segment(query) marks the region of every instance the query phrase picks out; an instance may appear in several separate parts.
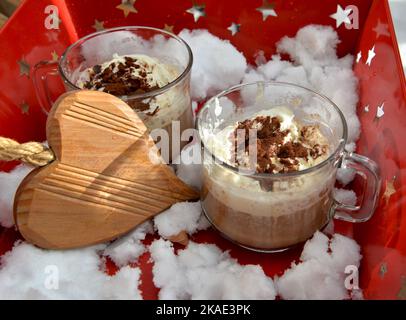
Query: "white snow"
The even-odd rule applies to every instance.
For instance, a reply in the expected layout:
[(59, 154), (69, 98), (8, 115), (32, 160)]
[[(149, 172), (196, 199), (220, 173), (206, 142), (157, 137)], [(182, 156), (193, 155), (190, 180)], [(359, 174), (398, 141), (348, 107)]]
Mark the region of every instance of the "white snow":
[(112, 243), (105, 249), (103, 254), (110, 257), (113, 262), (119, 267), (122, 267), (132, 262), (136, 262), (139, 257), (146, 251), (146, 247), (142, 242), (145, 238), (147, 234), (153, 233), (153, 226), (151, 221), (147, 221), (139, 226), (128, 234), (116, 240)]
[(247, 63), (245, 57), (228, 41), (219, 39), (211, 34), (206, 30), (195, 30), (191, 31), (186, 29), (180, 32), (179, 36), (186, 41), (192, 50), (194, 58), (194, 63), (192, 68), (191, 81), (191, 94), (193, 99), (199, 101), (216, 94), (228, 88), (233, 85), (240, 83), (243, 77), (247, 67)]
[(199, 143), (194, 140), (183, 148), (180, 155), (172, 161), (176, 164), (176, 174), (182, 181), (200, 191), (202, 183), (201, 173), (202, 167), (201, 148)]
[(252, 265), (242, 266), (226, 252), (222, 252), (219, 248), (214, 245), (208, 244), (198, 244), (190, 242), (186, 249), (178, 251), (176, 256), (171, 242), (160, 239), (152, 243), (150, 249), (152, 257), (154, 261), (153, 273), (155, 286), (160, 288), (159, 299), (274, 299), (276, 294), (272, 279), (266, 276), (261, 267)]
[(353, 190), (349, 190), (343, 189), (334, 188), (334, 196), (337, 201), (346, 205), (350, 205), (355, 206), (357, 202), (357, 197), (354, 191)]
[(339, 182), (345, 186), (349, 184), (349, 183), (353, 181), (356, 175), (356, 171), (354, 169), (350, 168), (339, 168), (337, 172), (337, 179)]
[(167, 210), (155, 216), (154, 223), (159, 235), (167, 239), (178, 234), (182, 231), (186, 231), (190, 235), (200, 230), (205, 229), (209, 226), (207, 219), (203, 216), (200, 202), (181, 202), (173, 205)]
[(124, 267), (113, 277), (107, 275), (101, 267), (102, 261), (97, 253), (105, 247), (102, 245), (76, 250), (54, 251), (42, 250), (26, 243), (18, 243), (12, 250), (1, 257), (0, 280), (0, 299), (141, 299), (141, 295), (138, 289), (140, 270), (136, 268)]
[(297, 264), (293, 263), (290, 269), (286, 270), (284, 274), (279, 278), (275, 279), (276, 284), (279, 295), (284, 299), (350, 299), (350, 294), (345, 286), (346, 270), (346, 266), (352, 266), (359, 267), (361, 258), (360, 252), (360, 248), (357, 243), (353, 240), (338, 234), (335, 234), (330, 242), (328, 237), (320, 232), (316, 232), (313, 238), (306, 243), (300, 258), (302, 262)]
[(293, 61), (297, 64), (303, 65), (307, 70), (318, 66), (322, 67), (337, 65), (342, 66), (342, 61), (337, 61), (336, 48), (340, 41), (337, 33), (332, 27), (316, 25), (308, 25), (298, 31), (295, 38), (283, 37), (277, 45), (278, 51), (281, 53), (285, 53), (289, 54)]
[[(284, 37), (277, 45), (278, 52), (282, 54), (288, 54), (293, 62), (283, 61), (279, 55), (274, 55), (269, 61), (264, 64), (259, 65), (256, 69), (250, 67), (243, 80), (244, 83), (256, 81), (271, 80), (294, 83), (301, 85), (314, 90), (330, 98), (342, 111), (346, 119), (348, 127), (348, 141), (347, 148), (352, 152), (355, 148), (354, 142), (358, 139), (360, 132), (360, 123), (356, 113), (356, 108), (358, 101), (358, 81), (352, 70), (353, 57), (350, 54), (342, 58), (338, 58), (336, 52), (336, 48), (339, 41), (337, 34), (332, 27), (309, 25), (299, 30), (297, 34), (294, 38)], [(315, 113), (320, 113), (316, 105), (308, 108)], [(263, 58), (257, 61), (263, 62)]]

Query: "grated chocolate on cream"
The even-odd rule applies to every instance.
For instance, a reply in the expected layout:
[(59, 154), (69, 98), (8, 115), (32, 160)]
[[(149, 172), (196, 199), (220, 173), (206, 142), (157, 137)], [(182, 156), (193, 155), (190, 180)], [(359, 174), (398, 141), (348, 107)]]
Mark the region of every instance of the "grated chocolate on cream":
[[(256, 148), (257, 154), (256, 173), (283, 173), (287, 172), (298, 171), (305, 167), (310, 167), (314, 161), (327, 155), (328, 149), (327, 141), (317, 126), (301, 126), (296, 122), (300, 135), (292, 134), (291, 129), (281, 130), (281, 119), (276, 116), (256, 116), (255, 118), (242, 121), (237, 123), (234, 130), (229, 137), (232, 146), (230, 162), (234, 165), (239, 166), (249, 166), (249, 160), (247, 156), (249, 152), (249, 130), (257, 130)], [(237, 138), (239, 130), (244, 130), (245, 136), (244, 145), (237, 145)], [(244, 150), (244, 154), (239, 154), (238, 150)]]

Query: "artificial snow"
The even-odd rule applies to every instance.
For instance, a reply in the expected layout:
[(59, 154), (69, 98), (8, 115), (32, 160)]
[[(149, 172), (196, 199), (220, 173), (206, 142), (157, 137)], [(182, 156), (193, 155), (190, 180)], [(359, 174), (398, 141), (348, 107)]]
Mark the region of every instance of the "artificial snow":
[(102, 267), (102, 261), (97, 253), (104, 249), (103, 245), (74, 250), (57, 251), (43, 250), (26, 243), (17, 243), (13, 249), (1, 257), (0, 280), (0, 299), (141, 299), (141, 295), (138, 289), (140, 272), (138, 268), (123, 267), (115, 276), (106, 275)]
[(337, 180), (344, 186), (345, 186), (354, 180), (355, 176), (356, 176), (356, 172), (354, 169), (350, 168), (339, 168), (337, 171)]
[(348, 290), (345, 286), (348, 268), (351, 270), (359, 268), (361, 257), (360, 252), (360, 248), (354, 240), (338, 234), (334, 235), (331, 242), (328, 237), (320, 232), (316, 232), (312, 239), (306, 243), (300, 258), (301, 262), (297, 264), (293, 263), (290, 269), (286, 270), (280, 278), (275, 279), (278, 292), (281, 298), (286, 299), (332, 299), (336, 300), (347, 299), (351, 297)]
[[(277, 45), (277, 51), (281, 54), (290, 55), (291, 61), (283, 61), (280, 55), (275, 55), (265, 64), (262, 58), (257, 60), (260, 64), (256, 69), (250, 67), (243, 79), (244, 83), (269, 80), (294, 83), (309, 88), (330, 98), (340, 109), (343, 113), (348, 125), (348, 140), (347, 149), (354, 152), (355, 146), (354, 142), (358, 139), (360, 132), (360, 123), (356, 113), (356, 108), (358, 101), (358, 81), (352, 70), (353, 57), (349, 55), (342, 58), (337, 58), (336, 48), (339, 41), (337, 33), (332, 27), (311, 25), (300, 29), (294, 38), (284, 37)], [(315, 105), (307, 107), (307, 111), (321, 115), (322, 111)]]
[(154, 261), (153, 273), (155, 286), (160, 288), (159, 299), (275, 299), (276, 293), (272, 279), (266, 276), (261, 267), (252, 265), (242, 266), (226, 252), (222, 252), (219, 248), (211, 244), (198, 244), (190, 241), (186, 249), (178, 251), (176, 256), (173, 246), (171, 242), (160, 239), (153, 242), (150, 247), (151, 255)]
[(155, 227), (159, 235), (167, 239), (178, 234), (183, 231), (186, 231), (189, 235), (193, 234), (199, 230), (206, 229), (209, 225), (208, 221), (202, 214), (202, 210), (200, 202), (181, 202), (173, 205), (167, 210), (154, 217), (154, 221)]
[(357, 198), (356, 194), (353, 190), (349, 190), (343, 189), (334, 188), (334, 196), (337, 201), (343, 204), (348, 205), (355, 206), (357, 202)]
[(195, 30), (191, 31), (186, 29), (180, 32), (179, 36), (188, 43), (192, 50), (194, 58), (191, 77), (191, 95), (194, 100), (202, 100), (219, 92), (228, 88), (233, 85), (240, 83), (243, 77), (247, 67), (247, 63), (245, 57), (228, 41), (219, 39), (211, 34), (206, 30)]
[(109, 257), (118, 267), (122, 267), (130, 263), (136, 262), (139, 257), (146, 251), (146, 247), (142, 242), (145, 238), (147, 234), (153, 233), (153, 226), (151, 221), (147, 221), (139, 226), (128, 234), (118, 239), (109, 245), (107, 247), (104, 251), (104, 255)]
[(180, 155), (173, 160), (176, 165), (176, 176), (184, 182), (190, 186), (200, 190), (202, 183), (202, 168), (201, 147), (199, 143), (193, 141), (183, 148)]
[(277, 45), (278, 52), (288, 54), (297, 65), (301, 65), (307, 69), (311, 69), (315, 67), (338, 66), (350, 66), (352, 62), (347, 59), (343, 60), (338, 60), (336, 52), (336, 47), (340, 41), (337, 33), (331, 26), (309, 25), (300, 29), (294, 38), (283, 37)]
[(0, 225), (7, 228), (14, 226), (13, 215), (13, 211), (14, 197), (17, 189), (22, 181), (34, 168), (34, 167), (25, 164), (21, 164), (9, 173), (5, 172), (0, 172)]

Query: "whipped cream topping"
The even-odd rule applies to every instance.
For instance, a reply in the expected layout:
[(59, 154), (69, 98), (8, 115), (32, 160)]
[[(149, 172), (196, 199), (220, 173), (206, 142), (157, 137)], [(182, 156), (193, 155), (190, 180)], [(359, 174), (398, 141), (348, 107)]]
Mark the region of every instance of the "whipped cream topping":
[(141, 100), (132, 98), (132, 95), (147, 93), (163, 87), (177, 79), (180, 74), (180, 70), (177, 66), (165, 63), (156, 58), (141, 54), (129, 55), (121, 56), (114, 54), (111, 60), (105, 62), (87, 69), (81, 72), (76, 84), (79, 88), (86, 89), (103, 91), (120, 97), (130, 105), (144, 122), (149, 129), (162, 128), (170, 124), (172, 120), (176, 120), (183, 115), (190, 106), (190, 101), (188, 97), (184, 95), (181, 87), (170, 88), (162, 94)]
[[(160, 88), (168, 84), (177, 78), (180, 73), (172, 66), (162, 63), (156, 58), (141, 54), (120, 56), (117, 54), (113, 54), (113, 58), (111, 60), (104, 63), (85, 70), (81, 75), (77, 83), (80, 88), (87, 88), (87, 89), (104, 91), (106, 89), (102, 81), (98, 87), (97, 82), (92, 81), (92, 76), (99, 74), (103, 74), (108, 68), (112, 68), (112, 73), (117, 74), (120, 70), (119, 66), (123, 64), (129, 72), (125, 76), (133, 79), (142, 79), (149, 88), (152, 89)], [(132, 65), (128, 64), (129, 59), (135, 62)]]
[[(207, 145), (210, 151), (220, 160), (228, 164), (235, 166), (248, 166), (249, 158), (247, 149), (244, 156), (239, 158), (235, 148), (236, 134), (236, 129), (252, 130), (256, 130), (257, 138), (257, 172), (264, 173), (278, 173), (303, 170), (314, 166), (323, 161), (328, 157), (329, 153), (328, 141), (317, 126), (304, 126), (296, 119), (292, 111), (285, 107), (278, 107), (270, 109), (259, 111), (244, 121), (234, 123), (209, 136), (207, 140)], [(266, 124), (267, 128), (263, 128)], [(266, 131), (265, 136), (263, 131)]]

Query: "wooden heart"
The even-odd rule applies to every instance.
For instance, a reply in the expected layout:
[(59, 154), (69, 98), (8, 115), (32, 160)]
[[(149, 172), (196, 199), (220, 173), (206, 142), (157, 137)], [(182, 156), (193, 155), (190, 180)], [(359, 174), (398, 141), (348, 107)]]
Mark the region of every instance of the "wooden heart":
[(129, 231), (141, 223), (171, 206), (174, 203), (198, 198), (198, 193), (178, 179), (171, 169), (163, 163), (154, 164), (150, 161), (149, 152), (151, 148), (156, 148), (145, 126), (133, 110), (120, 99), (106, 93), (94, 91), (77, 91), (65, 94), (58, 99), (49, 115), (46, 128), (48, 142), (55, 154), (57, 160), (45, 167), (37, 169), (27, 176), (17, 191), (14, 203), (14, 218), (19, 231), (26, 240), (42, 248), (55, 249), (75, 248), (111, 240)]

